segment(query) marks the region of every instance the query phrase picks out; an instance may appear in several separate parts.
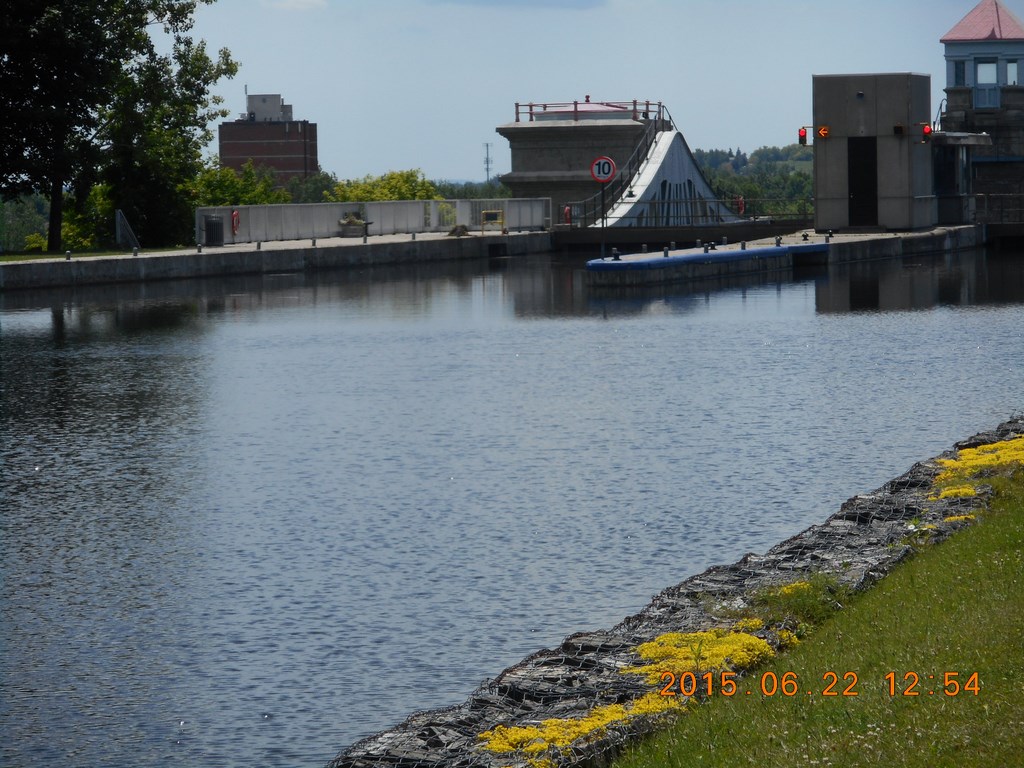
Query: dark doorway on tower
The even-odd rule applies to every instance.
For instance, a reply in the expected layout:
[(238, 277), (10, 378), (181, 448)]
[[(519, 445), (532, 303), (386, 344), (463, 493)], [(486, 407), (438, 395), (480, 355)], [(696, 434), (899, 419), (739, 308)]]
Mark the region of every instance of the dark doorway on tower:
[(848, 137), (848, 156), (849, 226), (878, 226), (878, 181), (877, 158), (877, 137)]

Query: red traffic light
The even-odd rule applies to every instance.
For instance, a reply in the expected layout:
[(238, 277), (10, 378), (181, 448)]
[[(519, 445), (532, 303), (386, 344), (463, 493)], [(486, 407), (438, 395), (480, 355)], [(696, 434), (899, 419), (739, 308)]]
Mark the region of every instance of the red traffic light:
[(799, 144), (803, 145), (807, 145), (807, 129), (804, 127), (800, 127), (798, 131), (798, 136)]
[(930, 138), (932, 134), (932, 128), (929, 124), (922, 125), (922, 138), (926, 139)]

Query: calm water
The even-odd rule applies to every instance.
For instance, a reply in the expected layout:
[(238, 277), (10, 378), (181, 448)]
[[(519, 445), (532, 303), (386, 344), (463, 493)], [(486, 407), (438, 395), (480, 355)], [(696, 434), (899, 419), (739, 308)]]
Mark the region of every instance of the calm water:
[(0, 296), (0, 510), (0, 764), (7, 766), (318, 766), (356, 739), (398, 723), (412, 711), (460, 702), (485, 678), (574, 631), (608, 627), (643, 607), (653, 594), (709, 566), (762, 550), (832, 513), (848, 496), (873, 489), (919, 460), (1024, 408), (1024, 256), (974, 254), (848, 268), (769, 283), (602, 295), (583, 289), (577, 269), (548, 258), (415, 270), (123, 287), (79, 293)]

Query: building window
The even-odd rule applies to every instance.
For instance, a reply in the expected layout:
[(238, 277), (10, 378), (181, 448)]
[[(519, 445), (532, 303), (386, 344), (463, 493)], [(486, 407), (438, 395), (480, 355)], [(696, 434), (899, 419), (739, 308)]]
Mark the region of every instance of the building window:
[(997, 74), (997, 66), (995, 61), (979, 61), (976, 65), (976, 85), (984, 86), (985, 85), (994, 85), (998, 83)]
[(966, 69), (964, 61), (954, 61), (954, 80), (953, 85), (957, 87), (962, 87), (966, 85), (966, 75), (965, 71)]
[(1007, 63), (1007, 85), (1015, 86), (1018, 85), (1018, 60), (1009, 60)]

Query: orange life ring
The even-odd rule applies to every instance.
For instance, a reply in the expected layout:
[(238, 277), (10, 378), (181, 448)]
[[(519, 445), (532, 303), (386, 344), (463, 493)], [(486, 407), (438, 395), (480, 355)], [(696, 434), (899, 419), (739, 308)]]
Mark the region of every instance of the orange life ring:
[(238, 232), (240, 224), (240, 215), (238, 209), (232, 211), (231, 218), (231, 222), (232, 234), (236, 235)]

